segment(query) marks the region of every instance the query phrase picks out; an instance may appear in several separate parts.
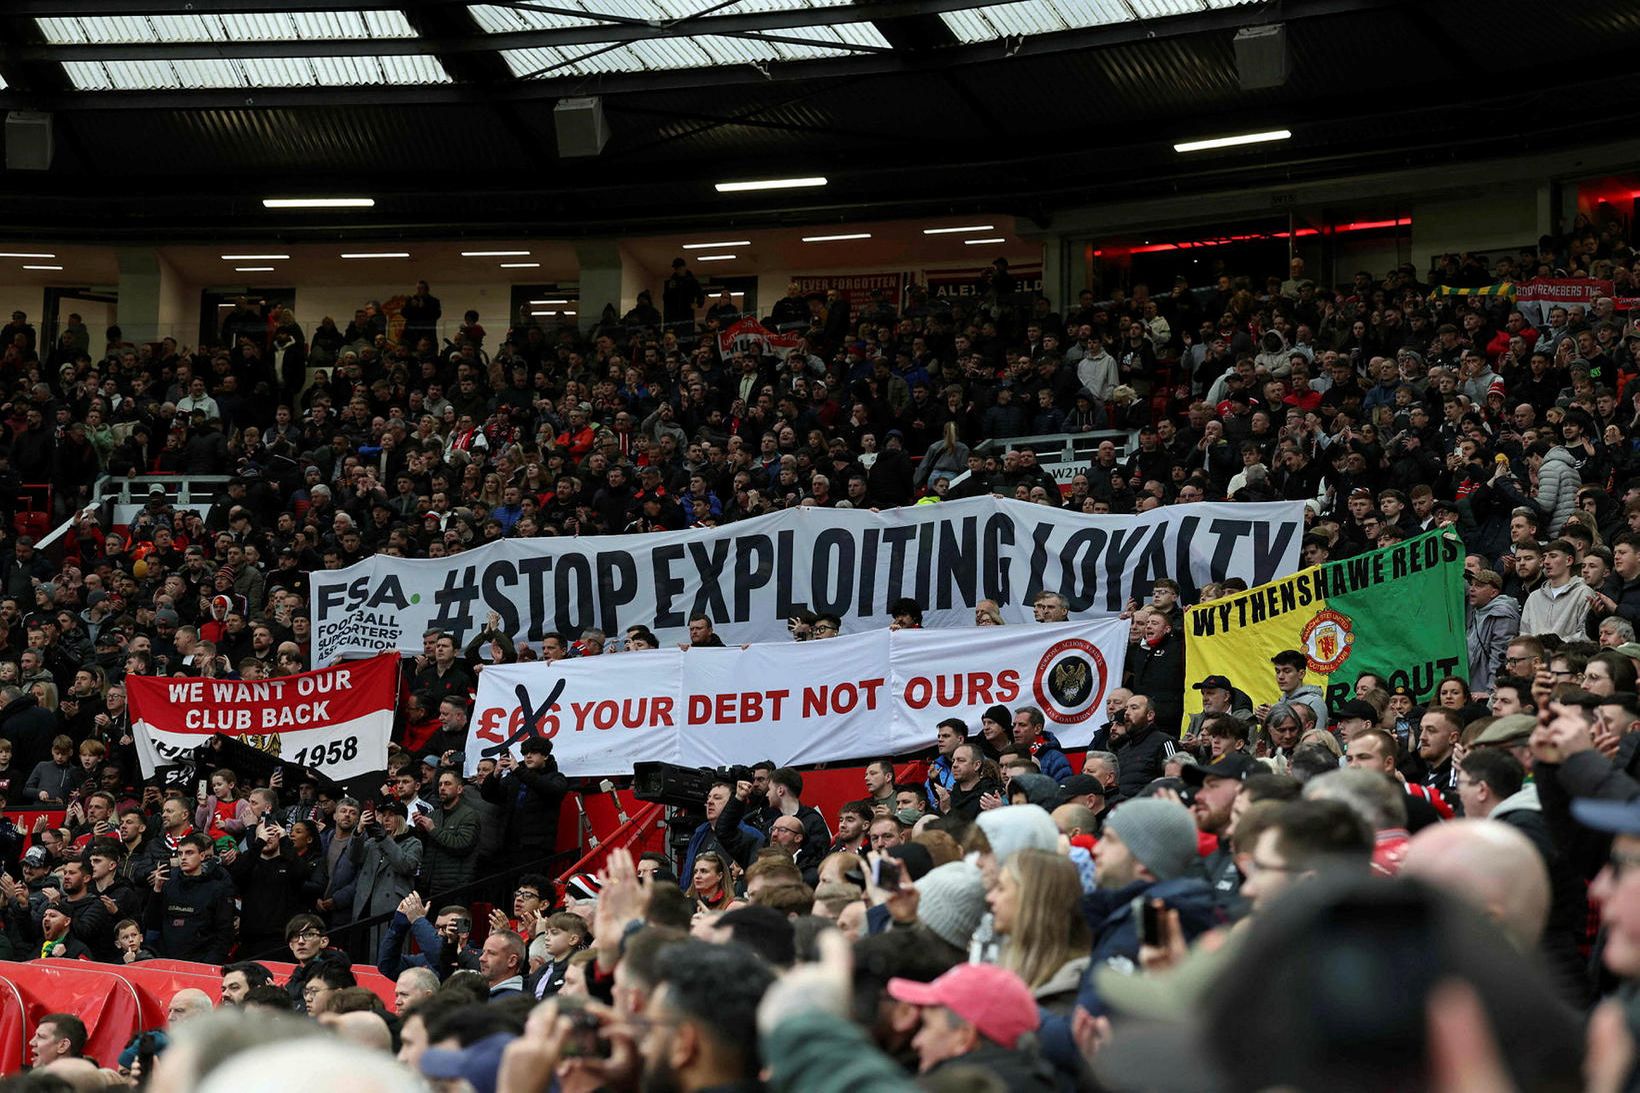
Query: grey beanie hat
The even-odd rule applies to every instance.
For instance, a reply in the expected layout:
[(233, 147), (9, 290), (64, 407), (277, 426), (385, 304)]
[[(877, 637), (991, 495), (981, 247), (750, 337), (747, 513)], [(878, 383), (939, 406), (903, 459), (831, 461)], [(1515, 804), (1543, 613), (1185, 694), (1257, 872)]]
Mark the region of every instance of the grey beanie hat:
[(965, 950), (986, 909), (984, 881), (981, 872), (975, 865), (959, 860), (932, 869), (914, 884), (919, 894), (918, 921), (938, 937), (957, 948)]
[(1028, 803), (1050, 809), (1056, 806), (1060, 786), (1048, 775), (1032, 773), (1018, 773), (1013, 776), (1009, 785), (1010, 796), (1014, 791), (1024, 792)]
[(1168, 880), (1182, 875), (1197, 856), (1197, 828), (1190, 812), (1178, 804), (1156, 798), (1138, 798), (1126, 802), (1117, 807), (1105, 822), (1105, 831), (1114, 833), (1129, 850), (1137, 861), (1159, 880)]
[(1038, 849), (1053, 852), (1057, 851), (1059, 834), (1057, 827), (1045, 809), (1032, 804), (1008, 806), (981, 812), (975, 823), (986, 836), (998, 865), (1004, 865), (1014, 854), (1024, 849)]

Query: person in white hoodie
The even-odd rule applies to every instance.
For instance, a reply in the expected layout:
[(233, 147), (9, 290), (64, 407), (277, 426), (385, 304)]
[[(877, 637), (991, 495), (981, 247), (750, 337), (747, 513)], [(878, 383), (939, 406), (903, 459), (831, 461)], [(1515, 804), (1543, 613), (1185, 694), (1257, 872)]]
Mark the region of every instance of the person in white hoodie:
[(1587, 585), (1575, 572), (1576, 558), (1575, 548), (1566, 539), (1555, 539), (1544, 548), (1542, 565), (1545, 579), (1542, 585), (1528, 596), (1522, 610), (1520, 621), (1520, 633), (1535, 636), (1552, 633), (1569, 642), (1585, 640), (1585, 625), (1590, 606), (1591, 595)]
[(1112, 393), (1120, 381), (1118, 365), (1114, 357), (1104, 349), (1101, 335), (1096, 330), (1087, 336), (1087, 344), (1084, 354), (1076, 364), (1077, 378), (1081, 386), (1092, 392), (1099, 403), (1109, 401)]

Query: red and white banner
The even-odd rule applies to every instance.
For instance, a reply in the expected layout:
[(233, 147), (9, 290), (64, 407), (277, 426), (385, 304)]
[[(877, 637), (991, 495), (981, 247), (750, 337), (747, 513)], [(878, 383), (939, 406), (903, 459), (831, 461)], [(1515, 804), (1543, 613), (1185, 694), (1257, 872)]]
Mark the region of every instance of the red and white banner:
[(1591, 307), (1597, 298), (1613, 295), (1613, 281), (1588, 278), (1539, 278), (1517, 284), (1515, 306), (1531, 325), (1541, 326), (1547, 323), (1549, 310), (1556, 306), (1580, 305), (1586, 308)]
[(1540, 278), (1516, 284), (1516, 302), (1541, 302), (1545, 304), (1592, 304), (1595, 299), (1613, 294), (1613, 281), (1588, 278)]
[(878, 630), (821, 641), (622, 653), (556, 662), (488, 666), (482, 669), (466, 769), (537, 736), (551, 740), (560, 770), (572, 778), (630, 774), (636, 761), (662, 761), (693, 767), (716, 767), (770, 759), (780, 766), (854, 760), (914, 751), (932, 744), (937, 722), (957, 716), (977, 735), (981, 714), (991, 705), (1041, 708), (1047, 727), (1067, 747), (1087, 746), (1104, 719), (1104, 698), (1122, 679), (1129, 626), (1124, 619), (935, 630)]
[(801, 339), (797, 333), (781, 334), (766, 329), (759, 320), (753, 317), (746, 317), (718, 333), (720, 353), (726, 358), (735, 353), (748, 353), (759, 356), (780, 356), (797, 346)]
[(397, 697), (399, 657), (393, 652), (300, 674), (255, 682), (165, 677), (128, 677), (128, 700), (143, 776), (151, 777), (157, 768), (191, 760), (194, 751), (218, 732), (297, 765), (315, 768), (337, 781), (385, 768)]

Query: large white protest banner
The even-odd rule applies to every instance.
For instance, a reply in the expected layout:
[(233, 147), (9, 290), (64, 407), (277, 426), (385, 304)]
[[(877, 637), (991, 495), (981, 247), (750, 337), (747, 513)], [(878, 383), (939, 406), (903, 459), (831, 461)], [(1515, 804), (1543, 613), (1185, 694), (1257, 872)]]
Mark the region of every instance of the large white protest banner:
[(560, 770), (576, 777), (628, 775), (636, 761), (715, 767), (770, 759), (782, 765), (855, 760), (916, 750), (932, 743), (937, 722), (958, 716), (977, 734), (980, 716), (989, 705), (1036, 706), (1044, 712), (1046, 727), (1067, 747), (1086, 746), (1104, 719), (1104, 697), (1120, 683), (1126, 653), (1127, 621), (1110, 621), (938, 630), (879, 630), (829, 640), (732, 648), (671, 649), (483, 668), (468, 744), (467, 768), (507, 750), (517, 757), (521, 743), (535, 735), (551, 740)]
[(687, 619), (704, 613), (730, 644), (786, 640), (788, 619), (801, 609), (840, 616), (845, 634), (888, 625), (890, 603), (908, 596), (923, 606), (927, 627), (970, 626), (977, 601), (995, 600), (1008, 621), (1032, 621), (1031, 603), (1043, 589), (1067, 596), (1072, 618), (1115, 617), (1130, 598), (1144, 599), (1158, 578), (1177, 580), (1188, 603), (1202, 584), (1234, 575), (1256, 585), (1296, 573), (1304, 522), (1302, 502), (1195, 504), (1162, 507), (1141, 515), (1097, 516), (991, 497), (883, 510), (797, 508), (720, 527), (641, 535), (505, 539), (444, 559), (405, 559), (380, 553), (342, 570), (311, 573), (311, 610), (314, 663), (390, 650), (419, 654), (427, 629), (447, 631), (463, 644), (497, 611), (507, 634), (534, 643), (551, 631), (574, 639), (591, 627), (616, 637), (629, 625), (648, 625), (667, 643), (687, 641)]
[(143, 777), (152, 777), (156, 768), (191, 759), (195, 750), (219, 732), (298, 766), (313, 767), (336, 781), (385, 769), (397, 695), (399, 658), (394, 654), (383, 654), (363, 661), (262, 681), (132, 676), (126, 680), (133, 730)]

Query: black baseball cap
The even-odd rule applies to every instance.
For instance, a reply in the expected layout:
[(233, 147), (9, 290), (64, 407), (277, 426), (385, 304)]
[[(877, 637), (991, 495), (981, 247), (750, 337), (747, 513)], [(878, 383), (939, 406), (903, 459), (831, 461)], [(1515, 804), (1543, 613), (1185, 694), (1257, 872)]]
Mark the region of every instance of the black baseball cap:
[(1244, 781), (1253, 774), (1261, 772), (1263, 768), (1256, 760), (1241, 751), (1226, 751), (1211, 763), (1184, 767), (1179, 776), (1188, 786), (1199, 787), (1209, 778), (1228, 778), (1237, 781)]
[(1347, 718), (1359, 718), (1376, 721), (1378, 714), (1375, 708), (1369, 703), (1361, 699), (1354, 699), (1343, 704), (1332, 712), (1334, 720), (1339, 720)]
[(1201, 681), (1193, 685), (1193, 689), (1199, 690), (1215, 689), (1234, 690), (1231, 682), (1225, 675), (1208, 675)]
[(1088, 774), (1075, 774), (1066, 780), (1060, 788), (1060, 802), (1067, 801), (1071, 798), (1091, 794), (1107, 795), (1107, 790), (1103, 783), (1097, 778)]

